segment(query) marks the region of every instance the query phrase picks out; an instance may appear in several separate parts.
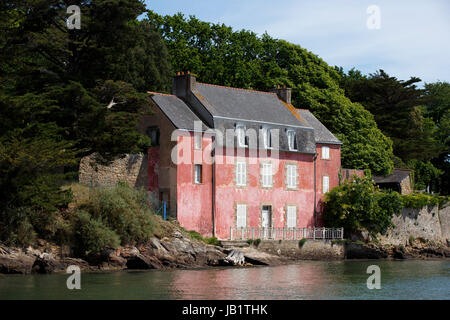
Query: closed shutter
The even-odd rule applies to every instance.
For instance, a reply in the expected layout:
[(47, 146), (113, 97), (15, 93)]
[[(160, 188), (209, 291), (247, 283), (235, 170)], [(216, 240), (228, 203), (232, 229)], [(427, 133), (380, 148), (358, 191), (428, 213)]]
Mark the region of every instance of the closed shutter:
[(295, 165), (288, 165), (287, 168), (287, 187), (290, 188), (296, 188), (297, 186), (297, 166)]
[(329, 191), (329, 177), (327, 176), (323, 176), (323, 193), (325, 193)]
[(329, 148), (330, 147), (324, 147), (326, 146), (322, 147), (322, 159), (330, 159)]
[(287, 209), (287, 228), (296, 228), (297, 222), (297, 214), (296, 210), (297, 210), (296, 206), (288, 206)]
[(246, 228), (246, 223), (247, 205), (245, 204), (238, 204), (237, 207), (237, 212), (236, 227), (239, 228)]
[(236, 163), (236, 184), (239, 186), (245, 186), (246, 184), (246, 162), (241, 161)]
[(272, 187), (273, 180), (273, 176), (272, 163), (263, 163), (262, 166), (262, 186), (265, 187)]

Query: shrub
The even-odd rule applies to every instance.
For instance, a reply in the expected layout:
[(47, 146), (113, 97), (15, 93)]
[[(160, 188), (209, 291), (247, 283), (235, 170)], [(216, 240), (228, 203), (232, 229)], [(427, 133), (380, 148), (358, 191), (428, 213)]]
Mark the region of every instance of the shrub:
[(187, 231), (189, 235), (191, 238), (191, 239), (199, 241), (203, 241), (204, 240), (202, 235), (199, 233), (193, 230), (189, 230), (191, 231)]
[(148, 201), (148, 197), (144, 189), (137, 190), (130, 187), (125, 184), (119, 184), (115, 187), (111, 188), (102, 188), (92, 189), (90, 193), (89, 199), (85, 200), (78, 208), (89, 213), (93, 219), (100, 221), (107, 227), (115, 232), (120, 238), (123, 244), (130, 244), (144, 242), (153, 236), (156, 231), (158, 224), (156, 217), (151, 210)]
[(259, 239), (257, 239), (252, 243), (256, 246), (259, 246), (260, 242), (261, 244), (261, 239), (257, 238)]
[(403, 207), (410, 208), (420, 209), (424, 207), (429, 205), (434, 206), (438, 205), (440, 209), (449, 201), (449, 197), (441, 196), (427, 194), (417, 193), (413, 193), (415, 194), (403, 195), (402, 196)]
[(211, 238), (206, 238), (205, 237), (204, 242), (211, 245), (216, 245), (217, 247), (220, 243), (220, 241), (215, 237), (209, 237)]
[(114, 231), (105, 226), (102, 222), (91, 217), (90, 214), (84, 211), (78, 211), (78, 219), (76, 228), (77, 230), (76, 234), (77, 238), (77, 249), (84, 255), (88, 255), (92, 253), (99, 253), (109, 248), (117, 248), (120, 244), (120, 238)]
[(306, 238), (302, 238), (299, 242), (299, 246), (300, 248), (304, 246), (304, 245), (307, 241), (307, 239)]
[(247, 242), (249, 245), (252, 245), (254, 241), (253, 239), (248, 239)]
[(402, 208), (402, 202), (399, 194), (392, 191), (382, 191), (374, 185), (371, 176), (369, 175), (360, 178), (355, 176), (353, 181), (349, 181), (333, 189), (325, 195), (325, 201), (324, 220), (326, 224), (331, 227), (344, 227), (346, 232), (352, 232), (365, 227), (371, 234), (384, 233), (392, 224), (391, 220), (394, 213), (399, 213)]

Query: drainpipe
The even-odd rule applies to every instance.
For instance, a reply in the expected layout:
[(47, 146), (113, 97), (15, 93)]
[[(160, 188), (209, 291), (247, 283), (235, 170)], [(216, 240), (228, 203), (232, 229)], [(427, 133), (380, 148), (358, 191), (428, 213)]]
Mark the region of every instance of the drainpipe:
[[(211, 153), (212, 161), (212, 234), (214, 238), (216, 236), (215, 217), (215, 204), (216, 198), (215, 200), (216, 190), (216, 183), (215, 174), (216, 170), (215, 153), (215, 147), (214, 147)], [(212, 137), (212, 141), (213, 147), (215, 142), (215, 138), (213, 135)]]
[(314, 227), (318, 226), (317, 225), (317, 212), (316, 208), (317, 206), (316, 201), (317, 185), (316, 168), (316, 160), (318, 156), (318, 155), (317, 151), (314, 156)]

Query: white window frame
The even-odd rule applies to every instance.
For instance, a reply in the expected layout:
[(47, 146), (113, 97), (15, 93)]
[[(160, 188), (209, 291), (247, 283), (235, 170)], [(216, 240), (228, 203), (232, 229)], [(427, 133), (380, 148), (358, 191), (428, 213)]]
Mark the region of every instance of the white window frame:
[(296, 132), (293, 130), (287, 130), (286, 135), (287, 133), (288, 141), (288, 146), (290, 151), (297, 151), (296, 144)]
[(322, 193), (324, 194), (328, 192), (329, 192), (330, 188), (329, 183), (329, 177), (328, 175), (324, 175), (322, 179)]
[(202, 184), (202, 165), (197, 164), (195, 165), (194, 166), (194, 183), (197, 184)]
[(298, 166), (294, 164), (287, 164), (286, 167), (286, 187), (290, 189), (294, 189), (297, 188), (297, 179), (298, 175), (297, 170), (298, 170)]
[(322, 146), (322, 159), (327, 160), (331, 159), (330, 158), (330, 148), (327, 146)]
[(246, 128), (244, 125), (238, 124), (237, 126), (236, 124), (235, 135), (236, 133), (238, 147), (244, 148), (247, 147), (246, 140), (245, 131), (246, 133)]
[(246, 161), (242, 160), (238, 160), (237, 162), (236, 160), (235, 171), (235, 177), (236, 185), (242, 187), (247, 185), (247, 165)]
[(273, 186), (273, 164), (270, 162), (263, 162), (261, 165), (261, 181), (262, 187), (267, 188), (269, 188)]
[(202, 134), (197, 132), (195, 133), (194, 134), (194, 149), (197, 150), (201, 150), (202, 148)]
[(271, 135), (270, 128), (263, 128), (263, 138), (264, 148), (267, 149), (272, 149), (272, 139)]
[(286, 214), (286, 227), (289, 228), (296, 228), (297, 226), (297, 206), (293, 205), (287, 205)]
[(237, 204), (236, 207), (236, 228), (246, 228), (247, 218), (247, 205), (245, 204)]

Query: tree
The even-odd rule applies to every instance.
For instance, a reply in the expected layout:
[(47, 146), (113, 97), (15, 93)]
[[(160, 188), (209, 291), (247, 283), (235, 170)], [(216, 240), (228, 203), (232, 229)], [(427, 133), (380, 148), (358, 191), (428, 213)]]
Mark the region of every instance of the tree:
[(194, 17), (185, 18), (181, 13), (171, 16), (161, 16), (151, 11), (147, 13), (149, 22), (162, 35), (170, 54), (173, 68), (178, 71), (190, 71), (196, 74), (201, 81), (209, 83), (250, 89), (267, 90), (277, 85), (285, 85), (293, 89), (293, 103), (296, 107), (309, 109), (335, 134), (343, 141), (342, 158), (343, 166), (352, 168), (369, 169), (378, 174), (388, 174), (393, 168), (392, 143), (377, 127), (372, 115), (360, 105), (351, 102), (345, 95), (339, 84), (340, 74), (317, 56), (297, 45), (281, 40), (274, 39), (265, 34), (260, 37), (253, 32), (244, 30), (236, 31), (222, 24), (213, 24), (201, 21)]
[(392, 218), (393, 214), (398, 214), (402, 208), (402, 199), (398, 193), (391, 191), (381, 191), (373, 183), (371, 175), (360, 178), (355, 176), (354, 179), (334, 188), (325, 195), (325, 200), (324, 221), (328, 227), (344, 227), (347, 233), (364, 228), (374, 235), (378, 233), (385, 233), (388, 228), (392, 225)]

